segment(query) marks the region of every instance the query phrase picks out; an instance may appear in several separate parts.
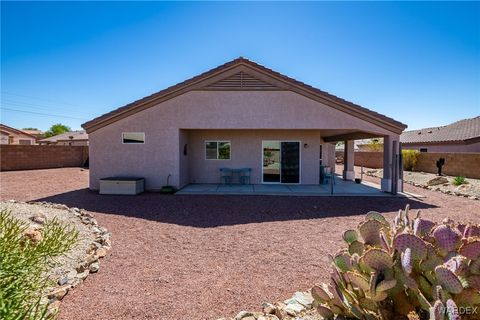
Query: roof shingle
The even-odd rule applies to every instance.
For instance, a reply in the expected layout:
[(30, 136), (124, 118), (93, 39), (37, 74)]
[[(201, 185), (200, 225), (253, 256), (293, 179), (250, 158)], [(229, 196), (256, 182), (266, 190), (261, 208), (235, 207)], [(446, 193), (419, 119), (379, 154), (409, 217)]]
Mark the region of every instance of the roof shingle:
[(476, 138), (480, 138), (480, 116), (478, 116), (473, 118), (460, 120), (445, 126), (436, 127), (407, 131), (401, 134), (400, 141), (405, 144), (412, 143), (439, 142), (457, 142), (462, 141), (466, 142), (468, 140)]

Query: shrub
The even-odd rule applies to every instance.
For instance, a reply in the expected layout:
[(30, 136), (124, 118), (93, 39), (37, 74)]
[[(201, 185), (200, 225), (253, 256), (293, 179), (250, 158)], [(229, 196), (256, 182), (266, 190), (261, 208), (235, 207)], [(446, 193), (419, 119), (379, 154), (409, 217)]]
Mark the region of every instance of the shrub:
[(402, 150), (403, 166), (404, 170), (408, 171), (412, 171), (415, 167), (417, 163), (420, 152), (417, 150)]
[(465, 177), (461, 176), (458, 176), (453, 179), (453, 184), (457, 186), (464, 184), (467, 184), (468, 182)]
[[(328, 320), (337, 317), (344, 319), (407, 319), (456, 319), (460, 319), (456, 311), (467, 306), (471, 312), (480, 306), (480, 225), (469, 225), (457, 224), (450, 220), (438, 225), (431, 221), (421, 218), (418, 212), (414, 219), (410, 218), (408, 205), (405, 210), (399, 212), (392, 225), (378, 212), (369, 212), (356, 230), (348, 230), (342, 235), (348, 247), (336, 253), (331, 259), (333, 267), (330, 284), (312, 287), (312, 294), (318, 304), (317, 311)], [(445, 312), (452, 313), (445, 317)]]
[(28, 224), (13, 217), (8, 211), (2, 210), (0, 214), (0, 319), (33, 319), (42, 319), (46, 317), (47, 305), (41, 303), (42, 290), (51, 285), (50, 281), (45, 274), (52, 257), (58, 256), (70, 250), (78, 238), (78, 232), (63, 226), (55, 219), (47, 221), (40, 233), (27, 233)]

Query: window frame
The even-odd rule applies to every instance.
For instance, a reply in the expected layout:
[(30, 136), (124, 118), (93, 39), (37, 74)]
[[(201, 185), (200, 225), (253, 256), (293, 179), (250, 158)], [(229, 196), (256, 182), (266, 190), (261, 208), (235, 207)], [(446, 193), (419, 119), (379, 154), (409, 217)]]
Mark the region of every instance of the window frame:
[[(145, 144), (145, 132), (122, 132), (121, 136), (121, 140), (122, 144), (128, 145), (132, 145)], [(124, 139), (124, 134), (142, 134), (143, 136), (143, 142), (124, 142), (125, 138)]]
[[(231, 140), (204, 140), (204, 156), (205, 160), (222, 161), (228, 161), (232, 159), (232, 145)], [(218, 148), (219, 143), (228, 143), (230, 147), (229, 150), (229, 158), (227, 159), (223, 159), (219, 158), (219, 146)], [(216, 157), (215, 159), (211, 159), (207, 158), (207, 144), (214, 142), (216, 143)]]

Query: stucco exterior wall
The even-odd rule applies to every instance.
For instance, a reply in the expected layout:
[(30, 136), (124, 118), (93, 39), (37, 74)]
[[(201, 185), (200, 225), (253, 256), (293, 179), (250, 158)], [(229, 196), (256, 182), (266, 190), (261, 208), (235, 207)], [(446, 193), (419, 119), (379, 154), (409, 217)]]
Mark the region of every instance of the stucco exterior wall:
[(474, 153), (480, 153), (480, 142), (476, 142), (478, 143), (466, 144), (409, 144), (403, 144), (403, 149), (418, 150), (421, 148), (427, 148), (427, 152), (437, 153), (440, 152), (447, 152), (449, 153), (454, 152), (465, 153), (463, 152)]
[[(189, 183), (219, 183), (219, 169), (223, 167), (234, 168), (252, 168), (251, 177), (251, 183), (256, 184), (262, 183), (262, 164), (263, 158), (262, 141), (266, 140), (270, 141), (274, 140), (283, 141), (300, 141), (300, 150), (301, 170), (300, 183), (305, 184), (318, 184), (319, 180), (320, 130), (193, 130), (189, 132), (188, 146), (189, 150)], [(227, 140), (231, 142), (231, 156), (230, 160), (205, 160), (205, 140)]]
[[(186, 182), (185, 171), (181, 171), (181, 154), (183, 158), (183, 147), (180, 143), (185, 140), (181, 129), (294, 129), (298, 130), (319, 129), (352, 129), (375, 133), (380, 136), (389, 134), (389, 131), (373, 124), (357, 118), (290, 91), (191, 91), (101, 128), (89, 134), (90, 158), (90, 188), (98, 190), (98, 180), (103, 177), (125, 175), (145, 177), (147, 189), (155, 190), (166, 184), (167, 175), (171, 174), (170, 185), (179, 186)], [(145, 132), (145, 144), (122, 144), (121, 136), (122, 132)], [(318, 151), (315, 156), (318, 162)], [(310, 179), (305, 177), (304, 183)]]

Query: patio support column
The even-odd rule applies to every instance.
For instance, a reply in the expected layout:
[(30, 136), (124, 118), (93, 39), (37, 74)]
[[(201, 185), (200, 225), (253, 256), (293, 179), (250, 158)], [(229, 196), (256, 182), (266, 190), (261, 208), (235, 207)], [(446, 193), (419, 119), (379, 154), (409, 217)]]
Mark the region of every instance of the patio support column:
[(343, 179), (346, 180), (354, 180), (355, 176), (354, 169), (354, 140), (347, 140), (345, 141), (344, 142), (344, 162)]
[[(391, 192), (389, 193), (399, 192), (403, 192), (403, 182), (401, 177), (400, 166), (401, 161), (399, 140), (399, 136), (384, 136), (383, 164), (383, 177), (381, 180), (381, 190), (385, 192)], [(396, 186), (393, 185), (395, 180)]]

